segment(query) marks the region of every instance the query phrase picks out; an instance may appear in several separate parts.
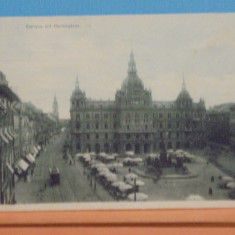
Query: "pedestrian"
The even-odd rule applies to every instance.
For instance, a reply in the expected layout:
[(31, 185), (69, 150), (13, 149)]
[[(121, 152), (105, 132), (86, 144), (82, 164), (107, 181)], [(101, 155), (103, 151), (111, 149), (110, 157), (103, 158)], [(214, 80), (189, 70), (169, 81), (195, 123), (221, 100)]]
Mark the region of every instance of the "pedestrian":
[(211, 176), (211, 182), (214, 182), (214, 176)]
[(47, 184), (45, 182), (44, 187), (45, 190), (47, 188)]

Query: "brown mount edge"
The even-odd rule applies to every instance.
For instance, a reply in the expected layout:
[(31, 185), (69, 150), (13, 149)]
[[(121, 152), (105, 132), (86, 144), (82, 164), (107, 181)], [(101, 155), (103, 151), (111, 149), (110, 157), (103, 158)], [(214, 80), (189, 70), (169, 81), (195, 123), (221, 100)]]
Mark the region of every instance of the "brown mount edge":
[(174, 209), (169, 210), (121, 210), (83, 211), (54, 211), (8, 212), (0, 212), (0, 227), (17, 226), (84, 226), (147, 226), (191, 226), (195, 225), (204, 226), (224, 226), (235, 227), (235, 209), (186, 209), (182, 210)]

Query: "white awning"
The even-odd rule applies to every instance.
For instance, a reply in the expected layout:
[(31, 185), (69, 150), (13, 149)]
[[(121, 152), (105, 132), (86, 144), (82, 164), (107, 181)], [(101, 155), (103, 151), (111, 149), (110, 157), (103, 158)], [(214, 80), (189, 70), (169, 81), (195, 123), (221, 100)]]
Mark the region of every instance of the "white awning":
[(10, 164), (8, 163), (6, 163), (7, 166), (11, 173), (14, 174), (14, 170)]
[(3, 129), (0, 129), (0, 135), (4, 142), (8, 144), (10, 142), (8, 140), (5, 136), (3, 132)]
[(35, 162), (35, 158), (30, 154), (26, 155), (26, 159), (31, 163), (34, 163)]
[(29, 166), (29, 164), (22, 159), (20, 159), (17, 164), (18, 164), (18, 165), (23, 171), (27, 171), (27, 170)]
[(38, 153), (38, 150), (36, 146), (33, 147), (33, 148), (36, 154)]
[(13, 138), (9, 133), (7, 128), (5, 128), (5, 135), (8, 139), (12, 141), (13, 139)]
[(10, 127), (8, 127), (7, 130), (8, 134), (10, 135), (13, 140), (15, 137), (12, 133)]
[(12, 127), (10, 127), (9, 130), (10, 133), (15, 139), (17, 135)]

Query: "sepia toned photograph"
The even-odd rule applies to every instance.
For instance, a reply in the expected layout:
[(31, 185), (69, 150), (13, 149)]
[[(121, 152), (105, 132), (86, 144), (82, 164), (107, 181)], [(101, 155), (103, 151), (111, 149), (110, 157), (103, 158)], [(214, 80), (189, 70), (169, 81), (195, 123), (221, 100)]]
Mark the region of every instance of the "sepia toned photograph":
[(113, 16), (29, 17), (0, 18), (0, 210), (53, 209), (85, 209), (180, 208), (185, 206), (189, 208), (235, 206), (235, 65), (235, 14), (225, 14), (131, 15)]

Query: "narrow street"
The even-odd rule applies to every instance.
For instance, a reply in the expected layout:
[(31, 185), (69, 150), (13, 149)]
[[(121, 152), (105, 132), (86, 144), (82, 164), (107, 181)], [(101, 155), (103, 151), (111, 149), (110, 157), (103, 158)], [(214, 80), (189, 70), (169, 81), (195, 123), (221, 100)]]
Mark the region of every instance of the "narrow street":
[[(77, 202), (81, 201), (85, 202), (100, 201), (112, 201), (113, 199), (108, 192), (103, 189), (98, 183), (96, 186), (96, 190), (94, 191), (93, 187), (90, 186), (87, 176), (83, 174), (83, 169), (79, 162), (75, 162), (75, 165), (70, 165), (67, 161), (63, 159), (62, 154), (62, 148), (64, 141), (66, 137), (64, 133), (61, 133), (60, 135), (50, 140), (50, 142), (44, 151), (36, 159), (36, 167), (33, 175), (31, 178), (30, 182), (24, 182), (23, 177), (16, 185), (16, 200), (17, 204), (26, 203), (37, 203), (60, 202)], [(56, 186), (51, 186), (50, 183), (49, 172), (49, 168), (54, 166), (58, 167), (60, 171), (60, 184)]]

